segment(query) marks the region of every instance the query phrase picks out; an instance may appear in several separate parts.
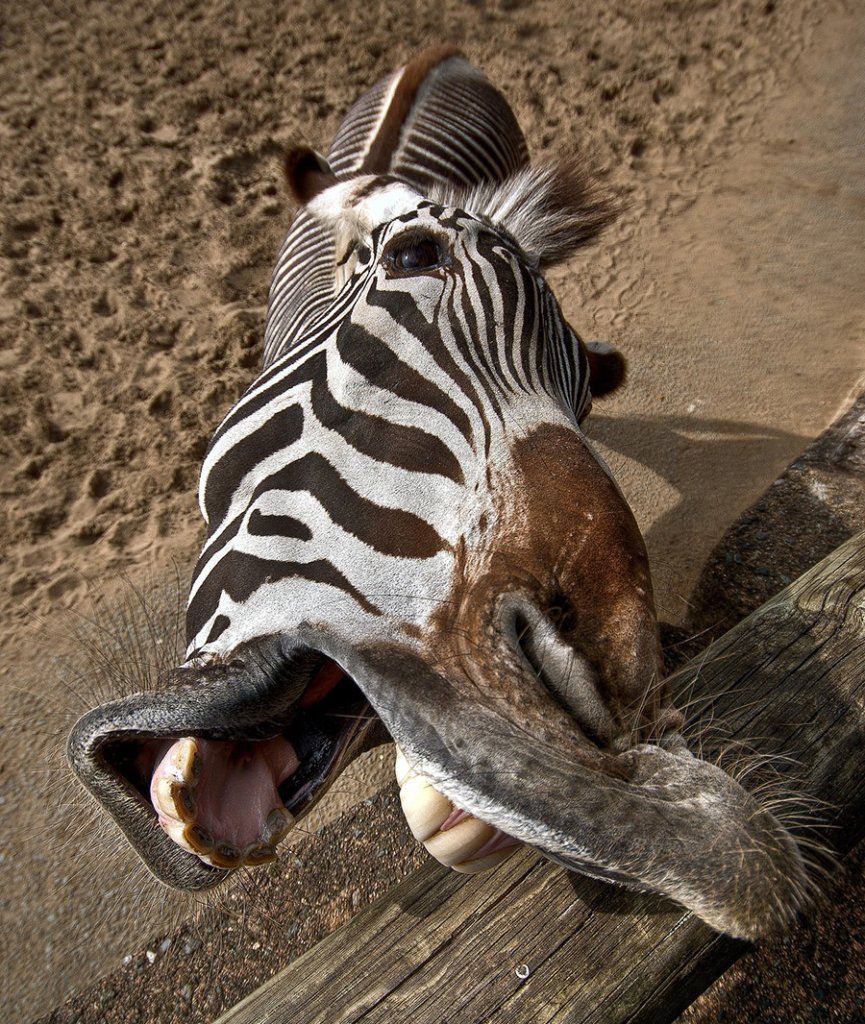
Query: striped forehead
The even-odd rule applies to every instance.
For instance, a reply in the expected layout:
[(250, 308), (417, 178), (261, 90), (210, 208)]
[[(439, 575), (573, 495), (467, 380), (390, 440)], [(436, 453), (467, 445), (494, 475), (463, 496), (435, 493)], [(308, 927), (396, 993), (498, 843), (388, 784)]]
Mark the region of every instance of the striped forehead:
[(486, 217), (465, 209), (447, 206), (418, 192), (400, 180), (387, 176), (354, 179), (328, 188), (313, 199), (307, 206), (307, 213), (334, 230), (337, 241), (337, 263), (345, 258), (345, 250), (355, 244), (384, 239), (406, 225), (412, 223), (460, 235), (468, 227), (496, 235), (513, 256), (531, 263), (509, 232)]

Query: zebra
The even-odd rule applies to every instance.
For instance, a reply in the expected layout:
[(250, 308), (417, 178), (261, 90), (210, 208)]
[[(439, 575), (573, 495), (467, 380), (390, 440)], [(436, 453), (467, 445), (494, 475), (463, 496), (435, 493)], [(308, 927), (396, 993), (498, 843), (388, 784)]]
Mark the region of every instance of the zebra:
[(347, 114), (326, 157), (300, 145), (285, 158), (288, 187), (300, 208), (278, 257), (269, 297), (263, 370), (215, 432), (202, 466), (198, 499), (208, 532), (189, 588), (187, 657), (155, 693), (129, 695), (91, 710), (76, 723), (67, 746), (72, 767), (160, 880), (178, 889), (206, 890), (240, 868), (274, 860), (277, 844), (356, 754), (389, 738), (395, 739), (403, 805), (412, 830), (441, 861), (464, 871), (486, 870), (523, 842), (575, 870), (612, 882), (673, 897), (717, 929), (751, 938), (791, 918), (805, 891), (804, 860), (786, 829), (721, 770), (690, 755), (682, 737), (682, 720), (664, 684), (648, 557), (633, 515), (609, 470), (581, 430), (593, 400), (617, 389), (625, 364), (615, 349), (585, 345), (566, 319), (543, 273), (593, 242), (614, 216), (614, 204), (576, 159), (533, 166), (515, 116), (501, 93), (457, 51), (438, 47), (424, 52), (367, 92)]

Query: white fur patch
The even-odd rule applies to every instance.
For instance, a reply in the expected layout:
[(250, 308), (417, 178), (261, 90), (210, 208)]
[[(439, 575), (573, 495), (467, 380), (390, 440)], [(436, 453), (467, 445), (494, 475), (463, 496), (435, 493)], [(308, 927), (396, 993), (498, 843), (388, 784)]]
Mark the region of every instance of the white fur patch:
[(336, 285), (337, 291), (353, 273), (356, 261), (353, 251), (358, 244), (368, 240), (374, 228), (416, 209), (423, 197), (403, 182), (391, 182), (371, 189), (377, 177), (367, 175), (341, 182), (321, 192), (308, 203), (306, 209), (317, 220), (333, 229), (336, 237), (337, 276)]

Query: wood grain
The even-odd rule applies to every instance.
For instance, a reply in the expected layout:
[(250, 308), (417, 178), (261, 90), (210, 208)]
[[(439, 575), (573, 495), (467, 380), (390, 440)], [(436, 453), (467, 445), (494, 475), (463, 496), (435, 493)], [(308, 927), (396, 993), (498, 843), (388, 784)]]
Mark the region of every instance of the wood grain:
[[(663, 899), (625, 892), (565, 871), (526, 849), (487, 875), (467, 879), (431, 862), (280, 973), (220, 1019), (219, 1024), (326, 1024), (443, 1024), (602, 1024), (662, 1024), (673, 1019), (749, 945), (717, 934), (682, 909)], [(865, 789), (860, 782), (865, 761), (865, 534), (857, 535), (727, 634), (670, 680), (682, 700), (690, 703), (694, 737), (709, 757), (728, 748), (782, 756), (773, 766), (789, 788), (820, 804), (822, 819), (831, 827), (823, 836), (839, 855), (865, 835)]]

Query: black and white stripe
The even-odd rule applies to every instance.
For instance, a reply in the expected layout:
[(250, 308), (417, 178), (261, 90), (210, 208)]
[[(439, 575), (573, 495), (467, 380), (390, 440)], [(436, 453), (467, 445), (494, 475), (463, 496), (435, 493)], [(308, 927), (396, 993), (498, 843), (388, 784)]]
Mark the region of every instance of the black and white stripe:
[[(590, 399), (585, 354), (538, 269), (586, 240), (603, 219), (575, 185), (579, 202), (560, 201), (561, 182), (553, 170), (527, 168), (525, 144), (508, 105), (480, 73), (450, 51), (424, 55), (375, 87), (353, 107), (328, 154), (336, 178), (298, 215), (281, 253), (270, 295), (265, 370), (220, 426), (211, 443), (201, 474), (200, 504), (209, 532), (191, 586), (187, 621), (190, 655), (224, 655), (246, 641), (322, 615), (348, 636), (388, 638), (396, 621), (409, 634), (420, 630), (437, 603), (447, 599), (459, 550), (494, 528), (510, 480), (512, 443), (542, 422), (575, 427)], [(441, 264), (416, 273), (397, 272), (388, 262), (392, 248), (417, 237), (442, 250)]]

